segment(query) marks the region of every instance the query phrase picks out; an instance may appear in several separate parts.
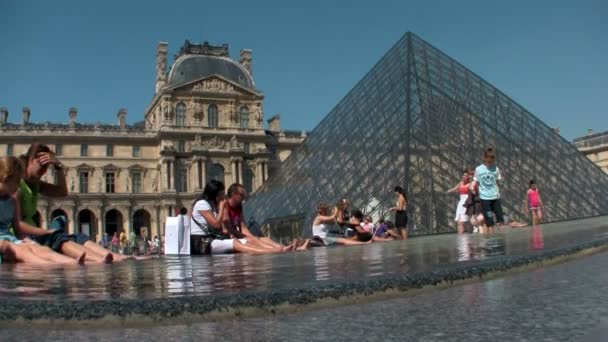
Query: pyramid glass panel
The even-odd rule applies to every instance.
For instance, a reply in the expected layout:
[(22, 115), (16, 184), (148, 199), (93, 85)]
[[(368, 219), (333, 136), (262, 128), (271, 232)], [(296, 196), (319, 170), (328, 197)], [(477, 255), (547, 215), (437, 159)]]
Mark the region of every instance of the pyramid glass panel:
[(393, 187), (402, 185), (407, 191), (410, 234), (419, 235), (453, 232), (456, 228), (454, 217), (457, 198), (445, 192), (458, 183), (463, 169), (479, 165), (484, 147), (496, 147), (498, 164), (505, 178), (501, 186), (501, 199), (504, 212), (511, 220), (526, 221), (524, 202), (529, 180), (536, 179), (546, 206), (545, 222), (608, 214), (608, 176), (552, 129), (500, 91), (460, 64), (412, 33), (406, 33), (318, 125), (303, 144), (284, 162), (279, 172), (260, 188), (246, 204), (246, 212), (261, 222), (269, 223), (274, 236), (287, 238), (297, 234), (311, 235), (311, 223), (319, 202), (334, 203), (341, 198), (348, 198), (352, 205), (377, 219), (381, 217), (390, 218), (389, 208), (394, 207)]

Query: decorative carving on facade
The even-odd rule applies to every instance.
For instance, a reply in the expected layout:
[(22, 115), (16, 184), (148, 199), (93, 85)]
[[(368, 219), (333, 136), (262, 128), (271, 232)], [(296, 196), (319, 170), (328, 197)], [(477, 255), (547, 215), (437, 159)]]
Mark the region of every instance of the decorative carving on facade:
[(212, 79), (204, 80), (198, 83), (193, 86), (193, 91), (209, 92), (220, 93), (235, 93), (234, 86), (226, 82), (214, 78)]
[(200, 102), (196, 100), (193, 100), (188, 103), (187, 108), (187, 113), (192, 116), (195, 122), (201, 122), (203, 119), (204, 115), (202, 110), (202, 106)]
[(263, 108), (261, 103), (258, 103), (258, 105), (256, 109), (255, 110), (255, 120), (259, 123), (257, 124), (262, 125), (263, 121)]
[(237, 139), (236, 136), (232, 136), (232, 138), (230, 140), (230, 148), (233, 149), (237, 149), (241, 147), (241, 145)]
[(201, 148), (214, 149), (224, 149), (226, 145), (226, 141), (217, 137), (212, 137), (208, 139), (203, 140), (202, 135), (196, 135), (194, 141), (188, 144), (187, 149)]

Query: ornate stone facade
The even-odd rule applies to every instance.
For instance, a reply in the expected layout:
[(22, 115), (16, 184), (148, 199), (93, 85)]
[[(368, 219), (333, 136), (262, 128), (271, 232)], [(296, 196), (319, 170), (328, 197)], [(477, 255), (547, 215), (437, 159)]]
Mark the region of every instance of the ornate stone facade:
[(606, 173), (608, 173), (608, 131), (599, 133), (595, 133), (590, 129), (587, 135), (575, 139), (574, 144), (577, 148)]
[[(19, 124), (9, 122), (9, 109), (0, 107), (0, 155), (19, 155), (24, 153), (32, 142), (41, 142), (50, 146), (65, 166), (69, 197), (61, 199), (41, 199), (38, 212), (43, 227), (54, 217), (62, 213), (69, 218), (69, 232), (79, 231), (87, 233), (99, 240), (104, 232), (135, 231), (138, 235), (144, 226), (149, 236), (162, 235), (165, 217), (174, 214), (179, 207), (190, 207), (209, 179), (220, 179), (228, 185), (233, 182), (243, 183), (250, 192), (254, 192), (305, 137), (305, 133), (281, 130), (278, 115), (270, 119), (268, 129), (264, 128), (263, 93), (256, 88), (252, 75), (252, 59), (250, 50), (241, 50), (241, 62), (230, 59), (227, 45), (212, 46), (207, 43), (195, 44), (186, 41), (167, 74), (168, 43), (159, 43), (156, 53), (155, 95), (143, 116), (144, 120), (133, 125), (127, 124), (127, 109), (117, 110), (117, 124), (85, 124), (77, 122), (77, 108), (69, 108), (66, 124), (30, 122), (30, 108), (24, 107)], [(51, 169), (44, 178), (51, 183), (55, 179)]]

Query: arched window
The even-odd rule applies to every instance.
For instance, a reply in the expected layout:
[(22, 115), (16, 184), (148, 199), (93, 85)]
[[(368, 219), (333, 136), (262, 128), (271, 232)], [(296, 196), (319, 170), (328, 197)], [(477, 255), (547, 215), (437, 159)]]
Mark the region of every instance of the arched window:
[(243, 128), (249, 128), (249, 111), (247, 107), (246, 106), (242, 106), (240, 109), (240, 127)]
[(186, 108), (185, 104), (181, 103), (178, 103), (176, 107), (176, 126), (180, 127), (184, 127), (186, 124)]
[(208, 126), (213, 128), (218, 127), (218, 106), (215, 104), (210, 104), (208, 108)]
[(215, 163), (211, 164), (206, 164), (208, 165), (207, 174), (207, 181), (212, 180), (216, 180), (220, 181), (224, 183), (225, 182), (224, 177), (224, 172), (225, 174), (224, 168), (222, 165)]

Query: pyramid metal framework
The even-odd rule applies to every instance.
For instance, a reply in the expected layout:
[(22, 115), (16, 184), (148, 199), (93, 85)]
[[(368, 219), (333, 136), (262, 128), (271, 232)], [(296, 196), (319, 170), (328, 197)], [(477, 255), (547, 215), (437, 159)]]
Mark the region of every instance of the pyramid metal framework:
[(282, 165), (280, 171), (259, 189), (246, 204), (246, 213), (255, 217), (257, 221), (269, 223), (274, 236), (308, 235), (318, 202), (334, 203), (341, 198), (351, 199), (351, 208), (359, 208), (375, 217), (392, 218), (388, 210), (395, 204), (393, 189), (397, 184), (403, 186), (407, 191), (410, 232), (413, 236), (456, 231), (454, 218), (458, 194), (446, 194), (446, 190), (458, 184), (464, 168), (481, 164), (482, 150), (489, 146), (497, 148), (497, 162), (503, 173), (501, 195), (504, 213), (513, 220), (525, 220), (524, 203), (529, 180), (536, 179), (546, 207), (545, 222), (608, 214), (608, 177), (569, 142), (517, 103), (465, 67), (412, 33), (408, 31), (318, 125), (305, 141)]

